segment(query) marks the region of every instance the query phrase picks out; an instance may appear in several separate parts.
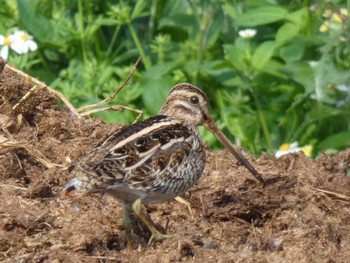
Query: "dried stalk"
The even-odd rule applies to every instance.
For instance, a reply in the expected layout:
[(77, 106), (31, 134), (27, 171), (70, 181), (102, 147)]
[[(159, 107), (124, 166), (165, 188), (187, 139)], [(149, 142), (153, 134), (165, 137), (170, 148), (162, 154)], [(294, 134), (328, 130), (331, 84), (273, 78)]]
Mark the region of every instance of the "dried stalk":
[(90, 105), (82, 107), (78, 109), (78, 112), (81, 112), (91, 108), (95, 108), (106, 104), (114, 99), (117, 94), (124, 88), (131, 78), (135, 72), (140, 61), (141, 61), (141, 57), (139, 57), (133, 66), (130, 72), (127, 77), (119, 87), (108, 97), (102, 101), (95, 104)]
[(13, 67), (6, 63), (5, 68), (16, 73), (20, 75), (25, 79), (28, 79), (36, 85), (31, 89), (28, 92), (13, 108), (17, 108), (20, 104), (22, 102), (26, 99), (38, 89), (41, 88), (45, 88), (51, 93), (60, 98), (67, 107), (72, 113), (75, 117), (81, 118), (80, 114), (78, 112), (74, 107), (64, 96), (64, 95), (48, 86), (44, 83), (35, 78), (34, 78), (27, 74)]
[(65, 167), (62, 165), (56, 164), (51, 162), (37, 149), (33, 146), (19, 141), (7, 139), (7, 138), (0, 136), (0, 148), (21, 149), (25, 150), (28, 154), (32, 156), (39, 162), (44, 166), (49, 169), (55, 167)]

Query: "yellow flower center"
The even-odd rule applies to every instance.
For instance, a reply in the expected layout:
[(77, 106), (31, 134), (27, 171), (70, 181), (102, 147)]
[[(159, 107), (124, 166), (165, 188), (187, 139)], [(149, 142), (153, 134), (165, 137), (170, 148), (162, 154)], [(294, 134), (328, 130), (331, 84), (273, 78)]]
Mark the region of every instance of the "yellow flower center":
[(284, 144), (282, 144), (279, 148), (279, 150), (283, 151), (287, 151), (290, 147), (290, 144), (286, 143)]
[(29, 39), (28, 35), (26, 34), (22, 34), (21, 36), (21, 40), (26, 41)]
[(5, 37), (4, 41), (4, 45), (10, 46), (11, 42), (12, 41), (8, 38), (10, 37)]

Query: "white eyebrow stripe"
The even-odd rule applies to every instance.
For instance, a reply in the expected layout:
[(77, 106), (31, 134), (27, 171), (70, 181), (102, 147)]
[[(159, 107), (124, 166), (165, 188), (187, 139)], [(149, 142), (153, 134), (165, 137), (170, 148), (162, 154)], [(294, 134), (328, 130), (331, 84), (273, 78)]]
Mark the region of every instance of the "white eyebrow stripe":
[(140, 138), (144, 135), (152, 132), (153, 131), (163, 127), (171, 126), (175, 124), (178, 124), (179, 122), (175, 120), (170, 120), (168, 121), (156, 123), (150, 126), (145, 128), (138, 132), (117, 143), (115, 146), (110, 149), (110, 151), (112, 151), (121, 147), (134, 140), (138, 138)]
[(191, 105), (187, 102), (183, 100), (178, 99), (174, 102), (178, 105), (180, 105), (191, 111), (193, 111), (193, 106)]

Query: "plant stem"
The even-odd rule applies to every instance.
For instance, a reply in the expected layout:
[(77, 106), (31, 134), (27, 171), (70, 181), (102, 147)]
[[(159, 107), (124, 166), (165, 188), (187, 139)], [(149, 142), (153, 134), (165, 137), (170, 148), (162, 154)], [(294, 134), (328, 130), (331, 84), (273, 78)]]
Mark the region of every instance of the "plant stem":
[(255, 105), (257, 109), (258, 118), (263, 131), (264, 136), (266, 141), (267, 146), (267, 150), (269, 154), (273, 154), (274, 152), (274, 150), (271, 137), (266, 122), (264, 115), (262, 111), (261, 106), (259, 100), (253, 91), (250, 80), (249, 82), (249, 89), (253, 97)]
[(128, 25), (131, 35), (136, 46), (139, 52), (146, 70), (148, 70), (151, 68), (151, 64), (149, 59), (146, 55), (140, 41), (134, 28), (131, 22), (129, 22)]
[(197, 61), (200, 63), (202, 63), (203, 59), (204, 47), (204, 43), (205, 33), (207, 29), (209, 22), (209, 15), (204, 15), (203, 21), (199, 25), (200, 29), (199, 42), (199, 47), (197, 51)]
[(84, 27), (83, 16), (83, 5), (82, 0), (78, 0), (78, 29), (80, 37), (80, 41), (82, 52), (84, 62), (88, 61), (87, 60), (87, 58), (85, 46)]
[(106, 58), (110, 58), (111, 53), (112, 49), (113, 48), (117, 37), (121, 27), (120, 26), (119, 24), (115, 29), (113, 33), (112, 38), (107, 49), (106, 56)]
[[(196, 58), (199, 65), (201, 64), (203, 60), (203, 56), (205, 49), (205, 43), (204, 45), (205, 38), (205, 34), (212, 16), (206, 12), (205, 7), (203, 7), (203, 15), (202, 20), (200, 17), (197, 11), (198, 8), (192, 1), (188, 0), (188, 2), (192, 8), (193, 14), (198, 24), (199, 30), (199, 34), (198, 45), (197, 54)], [(194, 74), (194, 83), (198, 83), (198, 77), (199, 73), (198, 69)]]
[(38, 49), (37, 54), (38, 55), (40, 62), (41, 60), (41, 63), (45, 69), (45, 70), (49, 75), (51, 77), (55, 76), (55, 74), (47, 63), (41, 51), (39, 50)]
[(150, 14), (149, 26), (150, 32), (147, 37), (148, 41), (152, 41), (152, 37), (154, 34), (155, 23), (157, 8), (158, 4), (158, 0), (153, 0), (151, 5)]

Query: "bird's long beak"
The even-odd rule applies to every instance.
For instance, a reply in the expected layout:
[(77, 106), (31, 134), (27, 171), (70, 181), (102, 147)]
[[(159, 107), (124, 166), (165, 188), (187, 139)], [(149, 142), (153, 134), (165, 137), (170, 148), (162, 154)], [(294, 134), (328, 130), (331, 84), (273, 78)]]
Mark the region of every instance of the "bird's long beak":
[(218, 139), (225, 147), (227, 149), (240, 161), (240, 163), (246, 167), (258, 181), (265, 185), (265, 181), (264, 180), (261, 176), (245, 157), (238, 151), (235, 148), (235, 147), (219, 129), (210, 116), (207, 116), (207, 120), (205, 121), (204, 126), (214, 135), (218, 138)]

